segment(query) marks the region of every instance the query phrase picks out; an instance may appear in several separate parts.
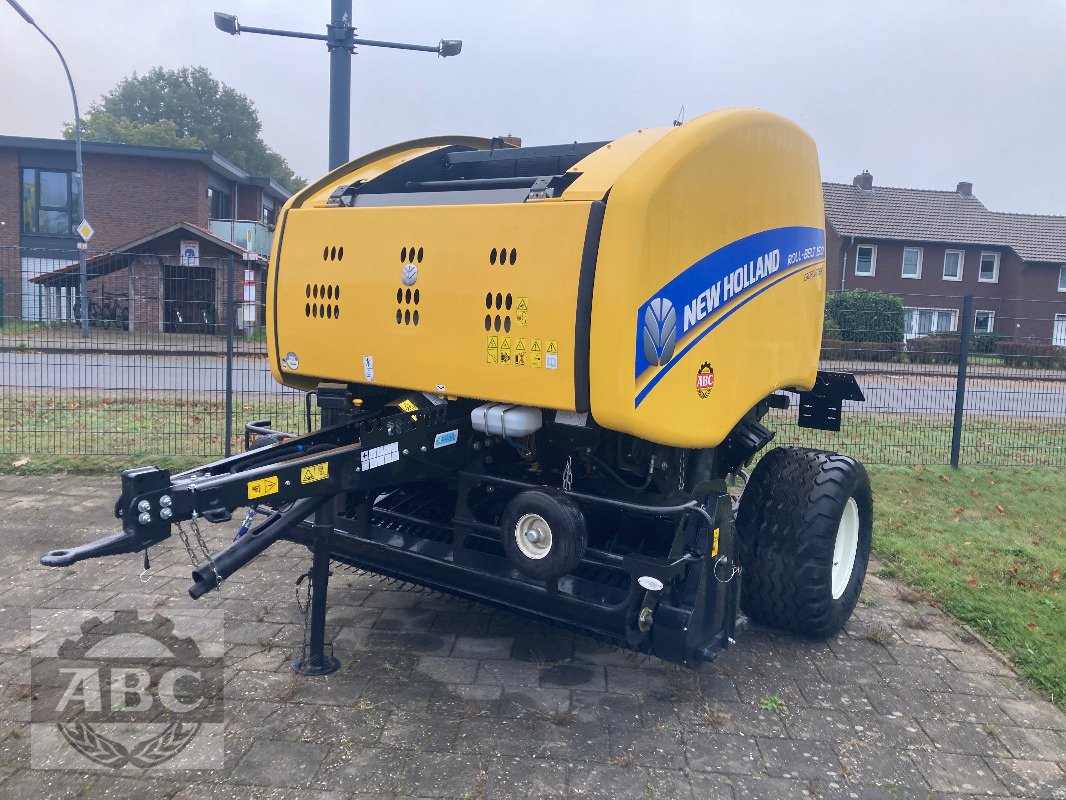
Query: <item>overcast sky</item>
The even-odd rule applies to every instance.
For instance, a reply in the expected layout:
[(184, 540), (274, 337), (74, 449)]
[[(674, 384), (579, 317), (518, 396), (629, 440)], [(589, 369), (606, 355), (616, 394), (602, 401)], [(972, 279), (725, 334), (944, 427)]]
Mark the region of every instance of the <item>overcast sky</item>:
[[(818, 141), (824, 179), (847, 182), (862, 169), (870, 169), (877, 185), (954, 189), (957, 180), (970, 180), (986, 206), (995, 210), (1066, 214), (1066, 0), (965, 1), (725, 0), (355, 0), (355, 22), (364, 37), (434, 44), (441, 38), (462, 38), (463, 55), (445, 61), (431, 54), (362, 48), (354, 61), (352, 155), (395, 141), (444, 133), (520, 135), (527, 145), (613, 138), (640, 127), (669, 125), (683, 105), (687, 118), (720, 107), (747, 106), (776, 111), (801, 123)], [(142, 0), (21, 0), (26, 8), (65, 51), (84, 108), (128, 74), (162, 66), (205, 65), (218, 78), (246, 94), (260, 110), (264, 139), (308, 179), (327, 169), (327, 53), (322, 43), (246, 34), (232, 38), (213, 28), (212, 10), (230, 11), (247, 25), (325, 32), (329, 0), (236, 0), (161, 2)], [(54, 137), (73, 116), (59, 62), (42, 38), (0, 2), (0, 134)]]

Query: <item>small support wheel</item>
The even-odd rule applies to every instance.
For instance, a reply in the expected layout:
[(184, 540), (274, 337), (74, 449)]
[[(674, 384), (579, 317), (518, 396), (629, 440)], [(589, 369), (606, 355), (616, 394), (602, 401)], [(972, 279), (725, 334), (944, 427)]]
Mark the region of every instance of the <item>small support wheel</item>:
[(505, 552), (523, 575), (540, 580), (553, 580), (569, 573), (577, 566), (584, 554), (587, 544), (587, 532), (583, 514), (573, 500), (560, 491), (547, 489), (535, 489), (521, 492), (508, 503), (501, 518), (501, 528)]

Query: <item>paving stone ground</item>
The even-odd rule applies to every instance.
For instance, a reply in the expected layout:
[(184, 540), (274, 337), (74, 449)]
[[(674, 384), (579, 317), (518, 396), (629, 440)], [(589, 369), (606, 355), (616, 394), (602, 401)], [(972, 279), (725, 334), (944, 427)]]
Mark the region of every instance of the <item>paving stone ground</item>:
[[(696, 673), (620, 651), (507, 614), (385, 586), (375, 579), (336, 571), (330, 594), (329, 631), (344, 666), (326, 678), (294, 678), (288, 666), (303, 633), (293, 600), (293, 580), (309, 565), (305, 549), (281, 545), (197, 604), (186, 596), (189, 569), (175, 543), (156, 548), (153, 577), (142, 585), (134, 556), (91, 561), (63, 571), (38, 567), (41, 552), (115, 531), (111, 510), (116, 483), (108, 478), (4, 477), (0, 479), (0, 740), (0, 798), (151, 798), (155, 800), (209, 800), (236, 797), (305, 800), (368, 800), (372, 798), (608, 798), (612, 800), (786, 798), (913, 800), (982, 797), (1066, 798), (1066, 715), (1022, 686), (1013, 672), (939, 611), (899, 599), (900, 585), (870, 575), (862, 603), (844, 633), (829, 641), (807, 641), (760, 629), (744, 631), (738, 644)], [(29, 755), (29, 672), (30, 608), (108, 612), (125, 608), (150, 613), (199, 608), (221, 609), (225, 616), (225, 763), (220, 770), (83, 772), (31, 769)], [(210, 530), (217, 546), (225, 534), (221, 527)]]

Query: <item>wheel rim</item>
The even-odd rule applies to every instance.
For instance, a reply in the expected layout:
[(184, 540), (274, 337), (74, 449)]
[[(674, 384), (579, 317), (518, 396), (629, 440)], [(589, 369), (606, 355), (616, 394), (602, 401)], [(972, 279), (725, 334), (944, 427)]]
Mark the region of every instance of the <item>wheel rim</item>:
[(859, 514), (857, 504), (854, 498), (848, 498), (837, 531), (833, 555), (832, 574), (832, 596), (834, 600), (840, 598), (845, 591), (850, 581), (857, 553), (859, 533)]
[(521, 552), (527, 557), (534, 560), (544, 559), (551, 551), (553, 538), (550, 526), (544, 518), (538, 514), (530, 513), (521, 517), (516, 524), (514, 533), (516, 542)]

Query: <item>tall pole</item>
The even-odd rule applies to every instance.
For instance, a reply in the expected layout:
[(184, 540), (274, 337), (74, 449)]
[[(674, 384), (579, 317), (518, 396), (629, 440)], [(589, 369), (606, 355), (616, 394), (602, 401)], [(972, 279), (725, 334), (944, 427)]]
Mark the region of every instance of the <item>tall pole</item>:
[(423, 45), (358, 38), (352, 25), (353, 0), (331, 0), (331, 15), (326, 34), (320, 34), (241, 25), (235, 15), (219, 12), (214, 13), (215, 24), (218, 29), (231, 35), (250, 33), (325, 41), (330, 55), (329, 130), (329, 169), (333, 170), (349, 161), (350, 154), (351, 86), (351, 59), (357, 46), (377, 47), (435, 53), (444, 58), (460, 55), (462, 40), (442, 40), (436, 45)]
[(330, 54), (329, 123), (329, 170), (333, 170), (347, 162), (350, 156), (351, 76), (351, 50), (354, 45), (354, 29), (351, 25), (353, 7), (352, 0), (331, 0), (331, 22), (328, 26), (327, 46)]
[[(14, 10), (29, 24), (36, 29), (54, 50), (59, 58), (65, 73), (72, 96), (74, 113), (76, 170), (72, 182), (72, 190), (76, 188), (77, 206), (77, 220), (75, 224), (79, 224), (85, 219), (81, 130), (79, 107), (75, 87), (65, 58), (56, 44), (21, 6), (14, 0), (7, 0)], [(86, 339), (89, 335), (86, 256), (84, 250), (80, 245), (78, 249), (79, 269), (79, 293), (81, 317), (81, 333)]]

